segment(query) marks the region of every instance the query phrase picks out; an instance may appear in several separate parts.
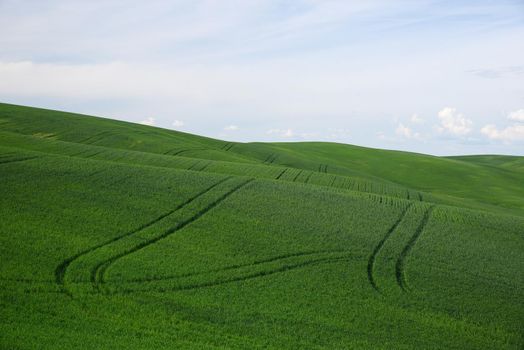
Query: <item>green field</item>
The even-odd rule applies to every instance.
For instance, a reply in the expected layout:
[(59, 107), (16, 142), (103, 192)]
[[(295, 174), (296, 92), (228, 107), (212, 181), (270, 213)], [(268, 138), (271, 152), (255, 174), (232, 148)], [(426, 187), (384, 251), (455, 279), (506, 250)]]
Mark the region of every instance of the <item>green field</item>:
[(483, 156), (441, 157), (331, 143), (234, 143), (148, 126), (82, 115), (4, 104), (0, 104), (0, 343), (1, 349), (317, 349), (524, 349), (524, 156)]

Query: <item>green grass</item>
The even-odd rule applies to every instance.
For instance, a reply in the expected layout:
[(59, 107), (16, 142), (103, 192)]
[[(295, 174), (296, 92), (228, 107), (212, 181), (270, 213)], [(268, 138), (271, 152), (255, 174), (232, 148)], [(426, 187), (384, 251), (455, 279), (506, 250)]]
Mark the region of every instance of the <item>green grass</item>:
[(521, 349), (524, 345), (524, 167), (523, 157), (493, 156), (436, 157), (329, 143), (233, 143), (162, 129), (98, 118), (0, 103), (0, 315), (0, 348), (13, 349), (188, 348), (221, 348), (466, 349)]

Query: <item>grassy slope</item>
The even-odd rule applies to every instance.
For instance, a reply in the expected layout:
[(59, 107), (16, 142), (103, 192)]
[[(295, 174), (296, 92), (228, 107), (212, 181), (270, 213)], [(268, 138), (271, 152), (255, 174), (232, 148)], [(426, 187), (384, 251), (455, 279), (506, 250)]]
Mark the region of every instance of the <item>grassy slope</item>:
[(160, 129), (103, 119), (9, 105), (0, 105), (0, 254), (3, 263), (0, 267), (0, 347), (7, 348), (258, 348), (483, 348), (519, 348), (523, 346), (524, 268), (522, 157), (487, 156), (443, 158), (325, 143), (276, 144), (245, 144), (231, 143)]

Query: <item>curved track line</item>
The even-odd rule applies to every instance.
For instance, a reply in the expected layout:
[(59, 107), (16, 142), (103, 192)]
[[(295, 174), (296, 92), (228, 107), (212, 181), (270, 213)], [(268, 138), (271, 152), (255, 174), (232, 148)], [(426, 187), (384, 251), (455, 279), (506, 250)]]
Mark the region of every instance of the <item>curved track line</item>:
[(92, 149), (85, 149), (79, 152), (68, 155), (70, 157), (76, 157), (84, 153), (86, 153), (90, 151)]
[(88, 138), (83, 141), (77, 143), (79, 143), (89, 145), (95, 145), (95, 143), (101, 141), (106, 138), (110, 136), (112, 136), (120, 134), (120, 132), (106, 131), (100, 133), (93, 135), (94, 136)]
[(137, 290), (127, 289), (123, 291), (123, 293), (144, 292), (150, 291), (163, 292), (172, 292), (190, 290), (212, 287), (235, 282), (248, 280), (267, 276), (303, 267), (325, 263), (333, 263), (343, 261), (348, 261), (353, 257), (345, 257), (321, 258), (303, 262), (290, 265), (286, 265), (272, 270), (261, 271), (241, 276), (231, 278), (219, 281), (196, 283), (184, 286), (169, 288), (164, 288), (148, 290)]
[(376, 291), (380, 293), (380, 289), (378, 287), (374, 278), (373, 272), (376, 258), (381, 250), (385, 243), (396, 229), (400, 223), (406, 215), (408, 210), (412, 205), (411, 202), (402, 212), (399, 217), (386, 233), (384, 236), (375, 247), (373, 251), (368, 260), (367, 271), (368, 279), (371, 285)]
[(20, 162), (35, 159), (40, 157), (34, 156), (32, 157), (19, 158), (13, 159), (2, 161), (0, 161), (0, 164), (5, 164), (17, 162)]
[(342, 250), (319, 250), (317, 251), (311, 251), (294, 253), (281, 255), (255, 261), (251, 263), (230, 265), (222, 268), (214, 269), (209, 270), (162, 277), (145, 278), (139, 279), (134, 279), (124, 280), (123, 283), (131, 282), (134, 283), (144, 283), (158, 281), (171, 280), (175, 280), (181, 278), (191, 277), (213, 273), (233, 270), (241, 268), (251, 267), (255, 267), (259, 265), (274, 262), (281, 260), (297, 257), (317, 255), (322, 254), (330, 254), (343, 253), (348, 251)]
[(107, 134), (111, 134), (111, 132), (109, 131), (102, 131), (102, 132), (94, 134), (82, 140), (77, 142), (77, 143), (82, 144), (88, 144), (87, 141), (89, 141), (96, 137)]
[(55, 269), (55, 283), (58, 284), (63, 292), (70, 294), (65, 287), (65, 280), (64, 280), (66, 272), (71, 263), (81, 257), (107, 245), (129, 236), (146, 228), (152, 225), (175, 212), (195, 199), (232, 177), (226, 177), (202, 191), (199, 192), (194, 196), (190, 198), (173, 209), (148, 222), (129, 232), (82, 251), (62, 261)]
[(107, 171), (107, 169), (105, 168), (98, 170), (91, 173), (85, 176), (87, 178), (91, 178), (102, 173)]
[(104, 152), (106, 151), (104, 150), (100, 151), (99, 151), (89, 155), (84, 156), (86, 157), (80, 157), (83, 158), (91, 158), (95, 156)]
[(17, 153), (15, 152), (6, 152), (8, 153), (4, 153), (0, 154), (0, 159), (3, 158), (7, 158), (12, 157), (17, 155)]
[(428, 221), (432, 211), (434, 208), (434, 204), (428, 208), (424, 214), (423, 218), (420, 223), (415, 232), (402, 251), (397, 260), (395, 268), (396, 274), (396, 279), (399, 286), (403, 291), (407, 291), (408, 287), (407, 282), (405, 276), (405, 262), (406, 258), (410, 252), (413, 248), (424, 229), (424, 228)]
[(232, 194), (254, 180), (255, 179), (250, 179), (236, 186), (225, 193), (189, 218), (179, 223), (153, 239), (148, 240), (136, 245), (132, 248), (127, 250), (101, 262), (91, 271), (91, 280), (96, 290), (100, 290), (100, 285), (105, 282), (105, 273), (109, 267), (118, 260), (125, 256), (132, 254), (146, 247), (166, 238), (197, 220), (210, 210), (214, 208)]

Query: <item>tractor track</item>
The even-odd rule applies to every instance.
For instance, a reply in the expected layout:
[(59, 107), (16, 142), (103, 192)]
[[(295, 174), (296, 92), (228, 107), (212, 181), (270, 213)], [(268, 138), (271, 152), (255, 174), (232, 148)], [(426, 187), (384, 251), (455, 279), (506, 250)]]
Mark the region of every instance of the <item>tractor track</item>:
[(397, 220), (394, 223), (375, 247), (373, 251), (368, 260), (367, 271), (368, 279), (371, 285), (376, 291), (380, 293), (380, 290), (377, 285), (374, 276), (374, 267), (376, 259), (382, 248), (386, 242), (399, 225), (406, 215), (408, 210), (413, 204), (409, 204), (401, 213)]
[[(353, 258), (349, 256), (320, 258), (293, 264), (283, 266), (270, 270), (260, 271), (245, 275), (229, 278), (223, 280), (197, 283), (177, 287), (153, 289), (156, 292), (171, 292), (191, 290), (213, 287), (234, 282), (245, 281), (257, 278), (259, 278), (285, 272), (304, 267), (328, 263), (334, 263), (342, 261), (347, 261)], [(123, 290), (122, 293), (144, 292), (148, 292), (151, 290), (133, 290), (128, 288)]]
[(234, 143), (230, 143), (229, 146), (224, 149), (224, 151), (228, 152), (229, 151), (236, 145)]
[(312, 170), (306, 178), (304, 182), (304, 183), (308, 183), (313, 173)]
[(293, 179), (292, 182), (295, 182), (300, 175), (302, 174), (303, 170), (300, 170), (297, 174)]
[(409, 287), (405, 275), (405, 262), (407, 257), (415, 245), (417, 241), (421, 235), (426, 225), (435, 206), (431, 205), (425, 212), (424, 215), (415, 232), (410, 239), (400, 254), (397, 260), (395, 267), (396, 277), (397, 283), (403, 291), (408, 291)]
[(102, 151), (99, 151), (89, 155), (84, 156), (86, 157), (80, 157), (83, 158), (91, 158), (95, 156), (104, 152), (106, 151), (104, 150), (100, 150)]
[[(79, 141), (76, 143), (83, 144), (93, 144), (93, 142), (95, 142), (99, 141), (104, 138), (107, 134), (112, 134), (112, 132), (110, 131), (105, 131), (98, 133), (86, 138), (86, 139)], [(98, 139), (92, 142), (88, 143), (87, 141), (91, 141), (96, 138), (98, 138)], [(98, 137), (103, 136), (100, 138)]]
[(0, 159), (0, 165), (5, 164), (11, 163), (18, 162), (26, 161), (34, 159), (39, 158), (38, 156), (32, 156), (30, 157), (18, 158), (5, 160), (1, 161)]
[[(120, 259), (143, 249), (161, 240), (166, 238), (197, 220), (222, 202), (232, 194), (253, 181), (255, 179), (250, 179), (238, 185), (237, 185), (210, 203), (187, 219), (182, 221), (173, 227), (156, 237), (136, 245), (132, 248), (118, 254), (97, 264), (91, 271), (91, 282), (96, 290), (101, 291), (100, 285), (105, 283), (105, 273), (111, 265)], [(198, 195), (192, 199), (185, 202), (179, 208), (185, 206), (198, 197)], [(204, 191), (203, 194), (208, 191)]]
[(187, 169), (185, 170), (193, 170), (196, 166), (202, 162), (202, 160), (198, 160), (194, 163)]
[(204, 171), (207, 167), (213, 163), (213, 161), (210, 161), (204, 165), (199, 171)]
[(332, 254), (348, 252), (345, 250), (319, 250), (317, 251), (310, 251), (293, 253), (276, 256), (269, 258), (253, 261), (255, 262), (244, 264), (236, 264), (216, 269), (209, 270), (162, 277), (157, 277), (137, 279), (133, 279), (122, 281), (125, 283), (129, 282), (136, 283), (144, 283), (157, 281), (172, 280), (209, 274), (211, 273), (222, 272), (243, 268), (250, 267), (255, 267), (263, 264), (275, 262), (286, 259), (297, 257), (308, 256), (312, 256), (322, 254)]
[(222, 183), (231, 178), (232, 177), (227, 177), (201, 191), (176, 207), (133, 230), (87, 249), (65, 259), (55, 268), (55, 282), (61, 289), (64, 293), (71, 295), (65, 285), (65, 275), (69, 266), (77, 259), (94, 251), (112, 243), (132, 235), (158, 222), (164, 218), (172, 214), (195, 199)]
[(278, 157), (278, 155), (274, 153), (270, 153), (272, 154), (269, 154), (263, 162), (263, 164), (272, 164)]
[(284, 173), (289, 169), (287, 168), (285, 169), (279, 173), (279, 175), (274, 179), (279, 180)]

